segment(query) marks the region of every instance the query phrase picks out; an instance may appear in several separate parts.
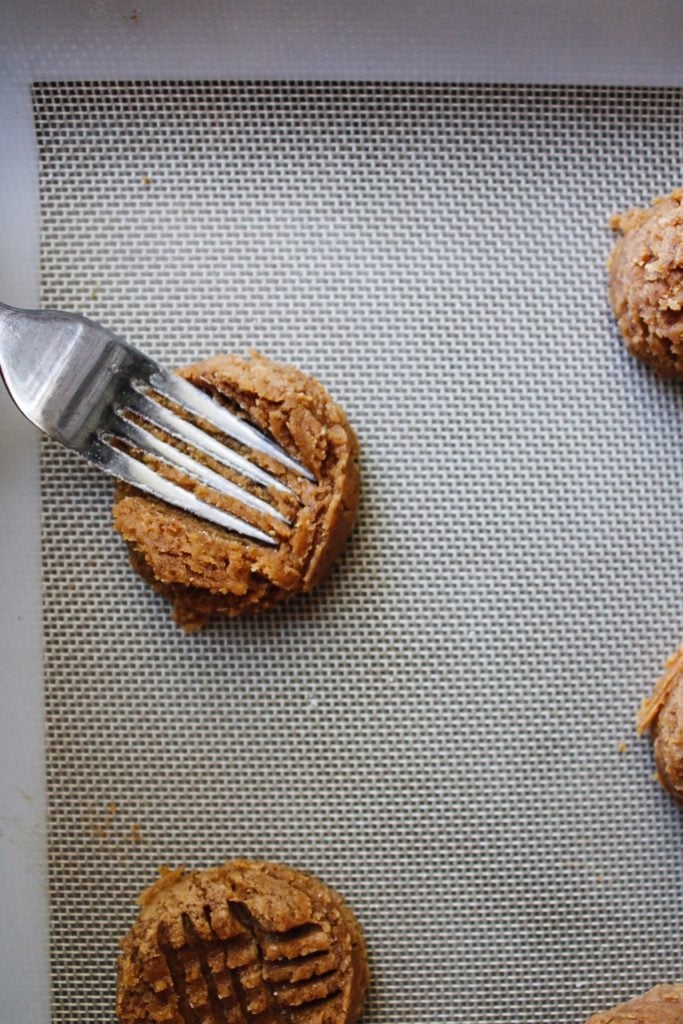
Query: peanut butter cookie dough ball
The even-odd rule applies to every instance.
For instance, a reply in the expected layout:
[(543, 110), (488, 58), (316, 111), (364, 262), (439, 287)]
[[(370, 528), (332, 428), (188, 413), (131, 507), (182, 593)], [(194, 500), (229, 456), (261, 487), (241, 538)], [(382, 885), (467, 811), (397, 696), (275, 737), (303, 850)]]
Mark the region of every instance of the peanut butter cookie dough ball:
[(637, 721), (638, 733), (649, 732), (653, 740), (655, 758), (659, 781), (676, 799), (683, 803), (683, 646), (666, 661), (665, 671), (656, 684), (652, 696), (643, 702)]
[[(129, 546), (133, 567), (173, 605), (173, 618), (187, 631), (201, 627), (214, 615), (234, 616), (264, 610), (302, 591), (311, 591), (327, 573), (353, 527), (357, 514), (359, 490), (358, 443), (346, 416), (320, 383), (297, 369), (274, 362), (254, 352), (249, 358), (220, 354), (179, 371), (184, 378), (219, 400), (223, 400), (268, 434), (315, 475), (315, 482), (308, 481), (263, 455), (249, 451), (249, 458), (283, 480), (294, 492), (298, 501), (270, 490), (267, 497), (293, 522), (291, 528), (277, 523), (279, 545), (271, 547), (227, 531), (124, 485), (118, 485), (113, 512), (114, 524)], [(244, 510), (219, 494), (210, 499), (227, 511), (242, 515)], [(273, 532), (273, 520), (266, 526), (257, 513), (253, 524)], [(213, 470), (226, 472), (219, 464), (208, 462)], [(199, 498), (207, 494), (195, 488)]]
[(669, 985), (663, 984), (655, 987), (644, 995), (633, 999), (614, 1008), (591, 1016), (587, 1024), (683, 1024), (683, 985)]
[(648, 209), (634, 209), (612, 218), (611, 226), (622, 235), (614, 247), (609, 263), (609, 299), (628, 350), (638, 359), (654, 368), (662, 377), (683, 379), (683, 189), (679, 188), (667, 196), (656, 199)]
[(167, 872), (140, 897), (141, 909), (138, 919), (122, 942), (118, 968), (116, 1011), (121, 1024), (323, 1024), (354, 1024), (361, 1012), (369, 980), (364, 940), (353, 914), (336, 892), (312, 877), (280, 864), (239, 860), (203, 872), (185, 873), (182, 868)]

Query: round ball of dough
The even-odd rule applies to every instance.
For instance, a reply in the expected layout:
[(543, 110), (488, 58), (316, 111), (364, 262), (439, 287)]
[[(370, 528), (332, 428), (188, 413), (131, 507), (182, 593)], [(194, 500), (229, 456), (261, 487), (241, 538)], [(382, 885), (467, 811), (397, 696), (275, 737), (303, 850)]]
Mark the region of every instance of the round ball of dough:
[(140, 897), (141, 909), (138, 919), (122, 941), (118, 969), (116, 1012), (122, 1024), (257, 1024), (353, 1024), (361, 1012), (369, 980), (364, 941), (356, 919), (338, 894), (317, 879), (280, 864), (239, 860), (202, 872), (168, 871)]
[(683, 379), (683, 189), (678, 188), (666, 197), (657, 198), (648, 209), (634, 209), (612, 218), (612, 227), (621, 233), (609, 260), (609, 294), (610, 302), (628, 350), (638, 359), (651, 366), (663, 377)]
[(637, 726), (639, 732), (649, 731), (652, 737), (659, 781), (676, 799), (683, 803), (683, 646), (667, 660), (664, 673), (658, 681), (651, 697), (643, 702), (638, 718)]
[[(248, 358), (221, 354), (178, 371), (185, 379), (242, 413), (306, 466), (317, 479), (314, 484), (259, 453), (247, 452), (249, 458), (289, 485), (298, 501), (270, 490), (266, 500), (277, 505), (292, 523), (291, 528), (250, 513), (254, 525), (278, 534), (279, 544), (274, 548), (230, 532), (126, 486), (118, 485), (113, 512), (115, 526), (129, 545), (132, 565), (154, 588), (171, 601), (175, 620), (187, 631), (201, 627), (215, 614), (231, 616), (264, 610), (299, 592), (311, 590), (326, 574), (352, 528), (357, 515), (359, 491), (358, 443), (346, 416), (321, 384), (302, 372), (254, 353)], [(211, 501), (241, 517), (245, 509), (214, 491)], [(215, 471), (226, 472), (220, 464), (204, 459)], [(197, 496), (205, 498), (208, 492), (195, 485)]]
[(671, 985), (663, 984), (655, 987), (645, 994), (611, 1009), (591, 1016), (587, 1024), (683, 1024), (683, 985)]

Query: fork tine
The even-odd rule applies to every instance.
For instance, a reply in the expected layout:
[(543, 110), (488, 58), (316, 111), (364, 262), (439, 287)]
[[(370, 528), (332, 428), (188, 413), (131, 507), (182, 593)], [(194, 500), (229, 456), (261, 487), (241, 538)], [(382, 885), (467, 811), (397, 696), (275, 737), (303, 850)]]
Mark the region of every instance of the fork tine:
[(182, 509), (224, 528), (270, 545), (277, 545), (278, 541), (264, 532), (246, 522), (199, 499), (192, 493), (161, 476), (145, 464), (110, 444), (103, 438), (96, 438), (91, 443), (88, 457), (100, 468), (118, 479)]
[(315, 483), (315, 476), (298, 461), (289, 456), (280, 446), (252, 425), (232, 413), (198, 388), (174, 374), (169, 373), (158, 367), (149, 379), (150, 385), (161, 394), (182, 406), (185, 410), (209, 422), (227, 435), (245, 445), (268, 455), (286, 467)]
[(225, 465), (235, 469), (243, 475), (267, 487), (273, 487), (283, 492), (292, 493), (290, 488), (279, 479), (268, 473), (206, 432), (150, 398), (135, 390), (130, 390), (123, 394), (120, 403), (120, 409), (128, 409), (137, 413), (149, 422), (161, 428), (179, 440), (188, 442), (201, 451)]
[(245, 489), (235, 484), (172, 445), (162, 440), (141, 426), (119, 415), (110, 428), (114, 434), (124, 437), (142, 450), (152, 453), (164, 462), (189, 474), (194, 478), (220, 492), (236, 499), (255, 510), (278, 519), (287, 525), (291, 525), (290, 521), (275, 507), (253, 495)]

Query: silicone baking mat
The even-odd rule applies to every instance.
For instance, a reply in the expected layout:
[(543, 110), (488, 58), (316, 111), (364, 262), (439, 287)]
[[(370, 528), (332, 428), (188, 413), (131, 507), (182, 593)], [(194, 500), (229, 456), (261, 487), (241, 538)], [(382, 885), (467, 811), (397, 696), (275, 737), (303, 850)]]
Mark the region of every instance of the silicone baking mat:
[(171, 623), (167, 607), (130, 571), (125, 548), (110, 526), (111, 482), (50, 442), (43, 445), (44, 605), (54, 1022), (112, 1022), (116, 944), (135, 914), (134, 899), (163, 863), (208, 866), (239, 855), (282, 860), (318, 874), (346, 894), (366, 930), (374, 978), (365, 1020), (374, 1024), (561, 1024), (682, 973), (681, 813), (653, 782), (649, 745), (633, 738), (634, 711), (682, 628), (683, 395), (631, 361), (619, 343), (605, 300), (608, 215), (681, 184), (682, 91), (675, 90), (336, 83), (88, 82), (37, 84), (34, 91), (42, 206), (42, 302), (97, 318), (167, 365), (252, 346), (319, 376), (348, 411), (362, 441), (364, 494), (359, 524), (335, 571), (319, 591), (258, 619), (217, 623), (188, 638)]

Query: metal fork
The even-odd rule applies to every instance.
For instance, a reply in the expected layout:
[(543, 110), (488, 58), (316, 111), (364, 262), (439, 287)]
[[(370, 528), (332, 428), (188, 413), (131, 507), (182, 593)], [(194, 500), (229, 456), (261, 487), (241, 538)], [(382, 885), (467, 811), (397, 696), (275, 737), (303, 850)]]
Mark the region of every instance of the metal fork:
[[(119, 447), (122, 442), (254, 510), (291, 525), (285, 516), (267, 500), (267, 489), (293, 494), (286, 484), (193, 423), (169, 409), (148, 393), (154, 392), (253, 451), (264, 453), (286, 468), (314, 482), (313, 475), (266, 435), (194, 386), (166, 370), (98, 324), (79, 315), (50, 310), (21, 310), (0, 303), (0, 372), (10, 394), (20, 411), (43, 432), (117, 479), (220, 526), (266, 544), (278, 544), (277, 539), (243, 519), (202, 500)], [(261, 499), (151, 432), (148, 425), (188, 445), (265, 488)], [(130, 412), (147, 426), (128, 418)]]

